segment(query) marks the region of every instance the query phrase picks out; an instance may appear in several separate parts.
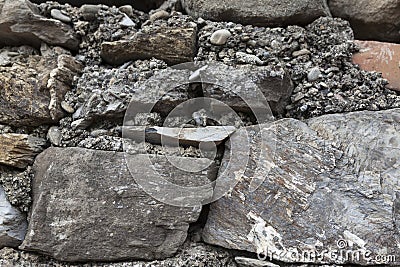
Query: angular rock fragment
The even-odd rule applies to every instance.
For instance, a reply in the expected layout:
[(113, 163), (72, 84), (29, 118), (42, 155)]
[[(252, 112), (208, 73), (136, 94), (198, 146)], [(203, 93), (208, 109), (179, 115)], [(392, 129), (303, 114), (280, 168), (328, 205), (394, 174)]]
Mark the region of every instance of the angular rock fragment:
[(23, 240), (26, 233), (27, 226), (26, 215), (22, 213), (17, 209), (12, 206), (8, 201), (5, 194), (4, 190), (2, 186), (0, 186), (0, 248), (7, 247), (16, 247), (21, 244)]
[(399, 42), (400, 38), (400, 31), (399, 33), (400, 22), (398, 18), (400, 11), (400, 0), (372, 0), (368, 1), (362, 0), (356, 0), (351, 2), (344, 0), (330, 0), (329, 5), (330, 9), (335, 17), (339, 17), (348, 20), (351, 24), (356, 38), (366, 40), (376, 40), (390, 42)]
[(156, 126), (152, 127), (129, 126), (124, 129), (124, 137), (140, 141), (144, 135), (146, 141), (154, 144), (175, 145), (193, 146), (198, 147), (201, 143), (205, 144), (212, 143), (219, 145), (233, 133), (237, 130), (232, 126), (211, 126), (199, 128), (178, 128), (160, 127)]
[(0, 164), (2, 164), (19, 168), (24, 168), (33, 162), (36, 155), (43, 151), (44, 147), (46, 144), (46, 140), (28, 135), (24, 134), (0, 134)]
[(136, 69), (122, 72), (115, 68), (110, 72), (106, 73), (110, 79), (105, 81), (104, 90), (97, 90), (97, 82), (94, 86), (84, 81), (92, 77), (90, 73), (84, 74), (81, 79), (83, 85), (86, 85), (89, 89), (93, 86), (93, 91), (84, 95), (86, 100), (73, 114), (74, 122), (74, 126), (83, 126), (79, 128), (84, 128), (88, 126), (93, 122), (100, 119), (122, 119), (125, 115), (125, 123), (131, 126), (136, 124), (137, 116), (144, 113), (157, 112), (166, 115), (177, 106), (181, 103), (189, 99), (189, 85), (187, 84), (190, 74), (190, 70), (179, 70), (171, 69), (159, 70), (150, 78), (137, 83), (133, 80), (118, 79), (118, 72), (123, 74), (120, 76), (128, 75), (134, 77), (142, 74)]
[[(205, 68), (201, 69), (200, 75), (202, 79), (203, 85), (204, 96), (218, 100), (229, 106), (236, 111), (245, 112), (249, 112), (254, 111), (258, 108), (262, 109), (266, 104), (269, 105), (274, 114), (278, 115), (283, 113), (284, 109), (288, 102), (293, 89), (293, 85), (287, 72), (282, 67), (276, 66), (275, 67), (265, 66), (259, 67), (248, 65), (233, 67), (222, 64), (210, 64)], [(268, 103), (262, 103), (264, 98)]]
[[(232, 153), (226, 151), (220, 172), (225, 174), (217, 180), (238, 176), (236, 172), (222, 172), (228, 163), (235, 165), (234, 170), (245, 168), (245, 174), (238, 177), (239, 181), (235, 188), (212, 205), (203, 236), (206, 242), (232, 249), (246, 250), (280, 261), (295, 263), (301, 262), (339, 264), (351, 263), (358, 264), (399, 264), (399, 259), (389, 256), (398, 254), (399, 226), (399, 202), (400, 116), (400, 108), (386, 111), (328, 115), (311, 119), (305, 123), (291, 119), (280, 120), (271, 124), (261, 125), (261, 135), (254, 127), (237, 131), (229, 141), (243, 143), (246, 132), (250, 134), (251, 153), (248, 166), (235, 166), (236, 162), (229, 162)], [(250, 186), (253, 179), (264, 181), (257, 190), (250, 192)], [(380, 261), (382, 255), (386, 256), (387, 262)]]
[[(181, 207), (168, 205), (149, 196), (137, 182), (140, 178), (154, 182), (159, 176), (163, 176), (170, 182), (184, 186), (200, 186), (209, 184), (208, 171), (197, 173), (187, 173), (174, 168), (164, 158), (146, 155), (135, 155), (77, 148), (49, 148), (37, 157), (34, 166), (35, 175), (33, 181), (33, 204), (27, 236), (19, 248), (46, 254), (63, 261), (114, 261), (132, 259), (144, 259), (148, 260), (165, 258), (173, 255), (185, 240), (189, 224), (196, 221), (200, 215), (201, 205), (194, 207)], [(174, 157), (175, 160), (183, 161), (186, 165), (195, 167), (207, 159), (182, 158)], [(192, 197), (200, 202), (202, 198), (209, 198), (212, 193), (211, 187)]]
[(353, 62), (358, 65), (363, 69), (369, 71), (374, 71), (382, 73), (383, 78), (387, 79), (390, 83), (386, 87), (395, 90), (400, 91), (400, 44), (370, 41), (355, 41), (360, 47), (360, 52), (353, 56)]
[(25, 44), (39, 48), (42, 42), (52, 45), (56, 45), (64, 47), (71, 50), (77, 50), (79, 45), (79, 41), (72, 28), (66, 24), (54, 19), (48, 19), (41, 16), (36, 5), (26, 0), (2, 0), (0, 3), (0, 46), (16, 46)]
[(61, 107), (61, 103), (66, 92), (70, 90), (74, 76), (79, 74), (81, 66), (70, 55), (61, 55), (57, 57), (48, 57), (30, 56), (20, 62), (14, 62), (10, 67), (0, 67), (0, 122), (10, 125), (17, 126), (36, 126), (54, 122), (63, 117), (64, 113)]
[(182, 0), (182, 4), (187, 13), (196, 18), (200, 17), (216, 21), (231, 21), (243, 24), (250, 24), (260, 26), (282, 26), (299, 24), (304, 25), (309, 23), (321, 16), (328, 16), (330, 13), (325, 0), (317, 0), (295, 1), (287, 0), (283, 1), (271, 0), (253, 0), (244, 2), (236, 0), (232, 1), (225, 0), (221, 1), (206, 0), (202, 1), (190, 0)]
[(104, 42), (101, 47), (101, 56), (105, 62), (114, 65), (118, 65), (131, 60), (156, 58), (164, 61), (170, 65), (193, 61), (193, 59), (196, 53), (196, 37), (197, 27), (194, 22), (189, 22), (182, 25), (170, 26), (165, 21), (157, 20), (161, 24), (156, 26), (153, 25), (145, 26), (129, 40), (122, 40), (111, 42)]

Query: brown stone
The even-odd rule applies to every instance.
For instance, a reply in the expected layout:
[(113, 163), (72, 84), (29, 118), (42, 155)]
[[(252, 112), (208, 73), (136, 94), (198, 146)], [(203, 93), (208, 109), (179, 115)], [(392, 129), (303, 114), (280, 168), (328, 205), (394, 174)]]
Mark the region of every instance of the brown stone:
[(104, 61), (113, 65), (117, 65), (131, 60), (156, 58), (164, 61), (171, 65), (193, 61), (196, 51), (196, 24), (192, 24), (173, 27), (164, 25), (156, 28), (146, 27), (139, 32), (130, 40), (123, 40), (111, 42), (103, 42), (101, 49), (101, 55)]
[(64, 98), (66, 92), (70, 90), (73, 79), (81, 67), (79, 63), (69, 55), (61, 55), (57, 57), (50, 57), (30, 56), (12, 64), (8, 67), (0, 67), (0, 123), (16, 126), (36, 126), (49, 123), (54, 123), (65, 115), (61, 107), (61, 103)]
[(400, 91), (400, 44), (389, 43), (373, 41), (355, 41), (360, 47), (360, 52), (353, 56), (353, 62), (358, 65), (363, 69), (369, 71), (374, 71), (382, 73), (382, 76), (389, 81), (388, 88), (395, 90)]
[(52, 45), (58, 45), (73, 50), (77, 50), (79, 45), (79, 41), (71, 26), (54, 19), (48, 19), (40, 15), (40, 13), (36, 5), (26, 0), (2, 0), (0, 3), (0, 45), (16, 46), (25, 44), (39, 48), (42, 42)]
[(46, 140), (28, 135), (22, 134), (0, 134), (0, 164), (3, 164), (19, 168), (24, 168), (33, 163), (35, 156), (41, 152), (46, 144)]

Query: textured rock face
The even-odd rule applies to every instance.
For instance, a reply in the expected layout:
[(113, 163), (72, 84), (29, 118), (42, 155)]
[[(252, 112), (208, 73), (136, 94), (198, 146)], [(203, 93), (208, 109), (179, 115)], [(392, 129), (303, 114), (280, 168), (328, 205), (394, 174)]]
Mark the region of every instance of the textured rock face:
[(27, 225), (26, 216), (19, 211), (10, 204), (7, 199), (4, 191), (2, 186), (0, 186), (0, 248), (6, 247), (16, 247), (21, 244), (24, 238), (26, 231)]
[[(189, 224), (197, 220), (202, 206), (186, 208), (171, 206), (155, 200), (144, 192), (135, 181), (136, 176), (144, 177), (152, 182), (155, 174), (147, 155), (131, 155), (129, 162), (133, 177), (129, 173), (123, 152), (119, 153), (73, 148), (62, 149), (50, 148), (37, 157), (34, 167), (35, 175), (33, 182), (33, 207), (27, 234), (21, 249), (35, 251), (50, 255), (59, 260), (72, 261), (114, 261), (128, 259), (158, 259), (172, 256), (185, 240)], [(207, 174), (183, 174), (178, 171), (174, 172), (162, 158), (152, 158), (155, 162), (154, 167), (163, 174), (169, 174), (169, 181), (186, 186), (209, 184)], [(205, 159), (189, 159), (186, 164), (195, 164)]]
[(287, 104), (293, 90), (293, 85), (287, 72), (280, 66), (264, 66), (260, 67), (248, 65), (244, 65), (236, 67), (232, 67), (222, 64), (215, 65), (210, 63), (205, 69), (200, 72), (204, 82), (209, 84), (203, 85), (204, 96), (212, 98), (221, 101), (237, 111), (246, 112), (256, 108), (257, 104), (262, 100), (262, 95), (268, 103), (272, 111), (276, 114), (282, 114)]
[(41, 16), (36, 6), (31, 3), (27, 0), (2, 0), (0, 3), (0, 45), (30, 45), (39, 48), (41, 42), (45, 42), (51, 45), (58, 45), (73, 50), (78, 50), (79, 41), (71, 27), (57, 20), (51, 19), (47, 19)]
[(57, 56), (41, 57), (37, 56), (29, 56), (19, 61), (15, 61), (9, 66), (0, 68), (0, 122), (10, 125), (17, 126), (36, 126), (57, 121), (64, 116), (61, 106), (61, 102), (64, 98), (65, 93), (70, 90), (74, 76), (79, 74), (81, 67), (70, 55), (61, 55)]
[(393, 42), (399, 42), (400, 38), (400, 31), (399, 33), (400, 22), (398, 18), (400, 11), (400, 0), (357, 0), (353, 1), (339, 0), (331, 0), (329, 3), (330, 10), (334, 16), (343, 18), (350, 21), (355, 34), (356, 38), (361, 39), (368, 39)]
[(182, 0), (182, 4), (187, 13), (195, 17), (199, 17), (216, 21), (232, 21), (243, 24), (249, 24), (261, 26), (283, 26), (292, 24), (299, 24), (304, 25), (311, 22), (321, 16), (325, 16), (329, 15), (329, 11), (327, 5), (324, 0), (291, 1), (289, 0), (280, 1), (272, 0), (266, 0), (236, 1), (230, 1), (226, 0), (220, 1), (204, 0), (200, 1), (192, 0)]
[(195, 23), (191, 22), (185, 23), (185, 25), (177, 25), (173, 27), (169, 26), (165, 21), (155, 21), (160, 24), (146, 26), (131, 39), (112, 42), (103, 42), (101, 49), (101, 55), (104, 61), (112, 65), (121, 64), (131, 60), (156, 58), (162, 60), (171, 65), (193, 61), (193, 58), (196, 53), (196, 37), (197, 27)]
[(387, 43), (383, 42), (367, 41), (355, 41), (360, 47), (360, 52), (353, 56), (353, 62), (359, 65), (362, 69), (370, 71), (374, 71), (382, 73), (382, 76), (389, 81), (388, 88), (395, 90), (400, 91), (400, 44)]
[[(287, 262), (342, 263), (357, 263), (374, 264), (380, 262), (375, 257), (381, 255), (394, 255), (398, 252), (399, 228), (399, 182), (398, 184), (400, 149), (400, 109), (378, 112), (362, 112), (322, 116), (303, 123), (292, 119), (281, 120), (269, 125), (262, 125), (262, 135), (254, 133), (254, 129), (249, 128), (251, 148), (250, 162), (246, 171), (235, 188), (223, 198), (212, 204), (208, 220), (203, 233), (206, 242), (228, 248), (244, 250), (263, 254), (268, 257)], [(233, 135), (230, 142), (242, 142), (246, 140), (246, 129), (242, 129)], [(250, 179), (265, 179), (257, 191), (249, 192)], [(224, 158), (222, 165), (223, 169), (229, 160), (229, 156)], [(226, 177), (235, 177), (236, 173), (225, 173)], [(258, 160), (259, 168), (255, 170), (255, 164)]]
[(33, 163), (34, 158), (38, 154), (43, 150), (47, 140), (23, 134), (0, 134), (0, 164), (3, 164), (19, 168), (24, 168)]

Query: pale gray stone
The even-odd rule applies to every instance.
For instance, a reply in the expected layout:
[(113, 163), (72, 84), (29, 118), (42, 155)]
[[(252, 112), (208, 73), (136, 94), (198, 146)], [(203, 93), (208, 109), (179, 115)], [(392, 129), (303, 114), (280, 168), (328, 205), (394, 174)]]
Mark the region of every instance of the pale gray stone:
[[(400, 187), (398, 179), (400, 172), (399, 164), (400, 154), (400, 108), (386, 111), (370, 112), (366, 111), (322, 116), (303, 122), (291, 119), (280, 120), (274, 123), (261, 125), (261, 134), (255, 126), (240, 130), (233, 134), (227, 147), (220, 172), (225, 175), (219, 179), (237, 178), (240, 182), (227, 195), (212, 204), (207, 223), (203, 232), (203, 237), (206, 242), (232, 249), (244, 250), (263, 254), (276, 260), (293, 263), (343, 264), (347, 263), (362, 264), (383, 264), (375, 256), (380, 255), (389, 256), (398, 254), (399, 234), (399, 223)], [(248, 141), (251, 147), (249, 165), (243, 167), (241, 162), (229, 162), (231, 156), (229, 150), (232, 142), (244, 144)], [(230, 173), (222, 172), (228, 162), (234, 165)], [(255, 181), (262, 184), (257, 190), (250, 192)], [(334, 257), (341, 252), (356, 256)], [(393, 259), (387, 264), (398, 265), (399, 259)], [(237, 171), (245, 167), (245, 173), (239, 177)], [(247, 155), (244, 147), (242, 151), (236, 151), (236, 155), (240, 154)], [(246, 139), (250, 133), (250, 142)]]
[(0, 248), (7, 247), (16, 247), (21, 244), (23, 240), (26, 233), (27, 225), (26, 215), (11, 205), (7, 200), (6, 195), (2, 186), (0, 184)]
[[(198, 206), (186, 207), (172, 206), (159, 201), (148, 195), (136, 181), (142, 179), (153, 182), (160, 175), (170, 182), (182, 186), (207, 186), (212, 178), (209, 169), (196, 173), (188, 173), (180, 170), (171, 165), (166, 158), (147, 155), (137, 155), (77, 148), (53, 148), (48, 149), (39, 155), (34, 163), (33, 194), (33, 203), (27, 235), (20, 248), (45, 254), (64, 261), (114, 261), (134, 259), (154, 260), (172, 256), (186, 239), (189, 223), (197, 221), (201, 210), (201, 201), (212, 196), (212, 187), (207, 187), (191, 198), (197, 201)], [(173, 157), (176, 160), (181, 161), (184, 165), (195, 168), (209, 159)], [(182, 203), (189, 200), (181, 198)]]
[(222, 45), (226, 44), (227, 41), (230, 36), (232, 35), (229, 30), (223, 29), (219, 30), (218, 30), (213, 33), (210, 38), (210, 42), (215, 45)]

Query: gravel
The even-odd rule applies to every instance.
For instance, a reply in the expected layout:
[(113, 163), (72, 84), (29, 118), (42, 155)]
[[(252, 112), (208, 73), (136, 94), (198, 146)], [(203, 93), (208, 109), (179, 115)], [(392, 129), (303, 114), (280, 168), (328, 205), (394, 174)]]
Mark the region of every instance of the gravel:
[[(231, 22), (220, 22), (202, 21), (203, 26), (199, 33), (199, 48), (196, 60), (213, 60), (231, 64), (276, 65), (280, 63), (289, 71), (295, 86), (292, 102), (287, 107), (285, 116), (302, 120), (331, 113), (339, 113), (363, 110), (381, 110), (400, 107), (400, 94), (385, 88), (387, 81), (378, 73), (364, 71), (352, 63), (352, 54), (359, 50), (353, 42), (353, 33), (347, 21), (325, 17), (317, 20), (305, 27), (291, 26), (284, 28), (267, 28), (236, 24)], [(224, 46), (213, 45), (210, 41), (210, 35), (219, 29), (228, 29), (232, 35)]]

